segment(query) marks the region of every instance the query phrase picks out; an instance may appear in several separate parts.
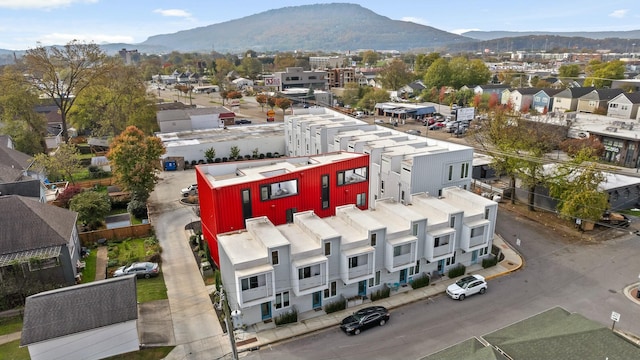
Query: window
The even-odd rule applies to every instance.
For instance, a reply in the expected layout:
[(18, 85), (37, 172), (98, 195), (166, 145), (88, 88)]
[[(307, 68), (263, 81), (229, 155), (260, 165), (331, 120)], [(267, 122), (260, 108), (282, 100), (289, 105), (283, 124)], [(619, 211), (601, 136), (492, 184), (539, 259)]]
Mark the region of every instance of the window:
[(325, 256), (330, 256), (331, 254), (331, 243), (329, 242), (325, 242), (324, 245), (324, 252)]
[(337, 295), (337, 282), (335, 281), (333, 281), (329, 283), (329, 288), (324, 290), (324, 298), (326, 298), (333, 297)]
[(383, 180), (382, 182), (381, 180), (381, 193), (384, 193), (384, 185), (385, 185)]
[(368, 287), (373, 287), (374, 285), (374, 279), (373, 277), (369, 279), (368, 282)]
[(343, 185), (351, 183), (361, 182), (367, 180), (367, 167), (362, 167), (360, 168), (351, 169), (337, 172), (337, 185)]
[(271, 252), (271, 261), (272, 265), (278, 265), (279, 263), (279, 252), (276, 250)]
[(377, 235), (376, 233), (372, 233), (370, 236), (370, 245), (373, 247), (375, 247), (377, 243)]
[(418, 225), (417, 223), (412, 225), (412, 235), (417, 236), (418, 234)]
[(298, 184), (296, 179), (275, 183), (260, 186), (261, 200), (264, 201), (279, 198), (292, 195), (296, 195), (298, 192)]
[(354, 268), (358, 266), (358, 256), (349, 258), (349, 268)]
[(449, 167), (448, 178), (448, 180), (451, 181), (452, 179), (453, 166), (451, 164)]
[(411, 245), (409, 244), (402, 244), (404, 245), (395, 246), (394, 249), (394, 257), (400, 256), (403, 255), (410, 253), (411, 247)]
[(278, 309), (289, 307), (290, 303), (289, 297), (289, 293), (290, 292), (286, 291), (281, 293), (276, 294), (275, 299), (275, 308)]
[(485, 219), (489, 219), (490, 211), (490, 209), (485, 209)]
[(299, 279), (304, 279), (309, 278), (320, 275), (320, 266), (321, 265), (318, 264), (314, 265), (302, 268), (299, 269)]
[(401, 191), (401, 202), (404, 203), (405, 197), (405, 191), (403, 191), (405, 190)]
[(356, 205), (359, 206), (365, 206), (366, 202), (366, 193), (359, 193), (361, 194), (357, 194), (357, 198)]
[(434, 247), (444, 246), (449, 244), (450, 235), (443, 235), (445, 236), (436, 237), (434, 240)]
[(380, 271), (376, 271), (375, 276), (375, 285), (380, 285), (381, 277), (381, 273)]
[(470, 235), (472, 238), (478, 236), (482, 236), (484, 232), (484, 226), (480, 227), (478, 227), (471, 229), (471, 235)]
[(241, 280), (242, 288), (243, 291), (260, 287), (266, 285), (266, 277), (263, 275), (259, 276), (254, 276), (247, 278), (245, 278)]
[(450, 227), (453, 228), (455, 227), (455, 216), (451, 216), (450, 221)]

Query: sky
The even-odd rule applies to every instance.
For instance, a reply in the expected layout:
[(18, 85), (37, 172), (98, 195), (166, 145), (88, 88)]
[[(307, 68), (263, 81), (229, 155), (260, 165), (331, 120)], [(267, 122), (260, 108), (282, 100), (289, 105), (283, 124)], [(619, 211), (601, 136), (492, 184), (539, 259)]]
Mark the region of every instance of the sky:
[(170, 33), (230, 21), (281, 7), (326, 3), (345, 2), (358, 4), (376, 13), (394, 20), (410, 21), (455, 33), (473, 30), (536, 31), (620, 31), (640, 29), (640, 0), (548, 0), (526, 1), (517, 0), (503, 1), (461, 0), (446, 1), (424, 0), (364, 0), (354, 1), (292, 0), (288, 1), (248, 0), (177, 0), (0, 0), (0, 49), (24, 50), (43, 45), (61, 45), (73, 40), (98, 43), (122, 43), (136, 44), (144, 41), (150, 36)]

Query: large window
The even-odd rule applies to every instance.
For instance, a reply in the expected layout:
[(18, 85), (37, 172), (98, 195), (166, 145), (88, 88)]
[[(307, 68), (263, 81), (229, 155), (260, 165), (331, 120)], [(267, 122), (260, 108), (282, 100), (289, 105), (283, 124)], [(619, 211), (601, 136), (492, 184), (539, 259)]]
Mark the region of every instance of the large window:
[(404, 245), (395, 246), (394, 249), (394, 257), (395, 257), (403, 255), (410, 253), (411, 249), (411, 245), (409, 244), (402, 244)]
[(358, 255), (360, 256), (356, 256), (349, 258), (349, 268), (354, 268), (360, 266), (366, 265), (367, 263), (368, 256), (366, 255)]
[(259, 287), (266, 286), (266, 278), (263, 274), (259, 276), (254, 276), (247, 278), (245, 278), (241, 280), (242, 288), (243, 291), (251, 289), (254, 289)]
[(434, 247), (444, 246), (449, 244), (450, 235), (444, 235), (442, 236), (436, 237), (434, 240)]
[(375, 247), (377, 243), (377, 235), (376, 233), (372, 233), (370, 236), (370, 245), (373, 247)]
[(279, 263), (279, 252), (276, 250), (271, 252), (271, 261), (272, 265), (278, 265)]
[(330, 256), (331, 254), (331, 243), (329, 242), (325, 242), (324, 245), (324, 252), (325, 256)]
[(367, 167), (360, 167), (362, 168), (351, 169), (337, 172), (337, 184), (342, 185), (359, 182), (366, 181), (367, 179)]
[(320, 264), (315, 264), (317, 265), (314, 265), (298, 269), (299, 271), (299, 279), (304, 279), (320, 275)]
[(261, 200), (264, 201), (298, 194), (298, 187), (297, 178), (292, 180), (264, 185), (260, 186)]
[(471, 235), (470, 235), (473, 239), (473, 237), (482, 236), (484, 232), (484, 226), (480, 227), (478, 227), (471, 229)]
[(329, 288), (324, 290), (324, 298), (326, 298), (335, 297), (337, 294), (337, 283), (336, 281), (332, 281), (329, 285)]
[(366, 204), (366, 193), (359, 193), (361, 194), (357, 194), (357, 198), (356, 203), (357, 206), (365, 206)]
[(284, 292), (276, 294), (275, 299), (275, 308), (278, 309), (285, 308), (290, 306), (289, 292), (288, 291), (284, 291)]

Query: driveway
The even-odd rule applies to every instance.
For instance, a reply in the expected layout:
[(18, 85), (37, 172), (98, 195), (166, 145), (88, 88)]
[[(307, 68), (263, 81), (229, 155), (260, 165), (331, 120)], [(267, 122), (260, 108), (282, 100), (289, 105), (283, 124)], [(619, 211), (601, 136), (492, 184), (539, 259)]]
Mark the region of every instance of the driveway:
[(184, 229), (185, 225), (197, 219), (192, 207), (180, 204), (180, 189), (195, 182), (195, 172), (191, 170), (161, 173), (161, 178), (149, 200), (149, 215), (162, 249), (162, 266), (166, 285), (176, 347), (165, 359), (215, 359), (229, 356), (231, 349), (228, 337), (224, 333), (221, 328), (202, 278), (188, 243), (188, 235)]

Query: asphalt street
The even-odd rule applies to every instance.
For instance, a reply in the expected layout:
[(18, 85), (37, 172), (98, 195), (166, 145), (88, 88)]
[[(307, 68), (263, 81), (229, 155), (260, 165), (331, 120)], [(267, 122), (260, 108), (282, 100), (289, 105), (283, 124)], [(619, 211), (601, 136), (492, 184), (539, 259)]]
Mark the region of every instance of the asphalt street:
[[(496, 230), (523, 254), (526, 264), (521, 271), (489, 281), (489, 290), (485, 295), (471, 297), (462, 302), (452, 300), (443, 295), (408, 305), (391, 313), (391, 319), (385, 327), (374, 328), (356, 336), (346, 336), (337, 327), (305, 337), (274, 345), (246, 354), (249, 359), (400, 359), (416, 359), (470, 338), (486, 334), (556, 306), (581, 314), (606, 326), (611, 326), (611, 310), (620, 313), (622, 318), (615, 328), (640, 335), (640, 315), (636, 304), (626, 299), (622, 292), (625, 286), (637, 281), (638, 269), (633, 262), (640, 249), (639, 237), (631, 235), (597, 244), (565, 239), (553, 230), (505, 211), (500, 211)], [(516, 245), (516, 239), (520, 239), (520, 246)]]

